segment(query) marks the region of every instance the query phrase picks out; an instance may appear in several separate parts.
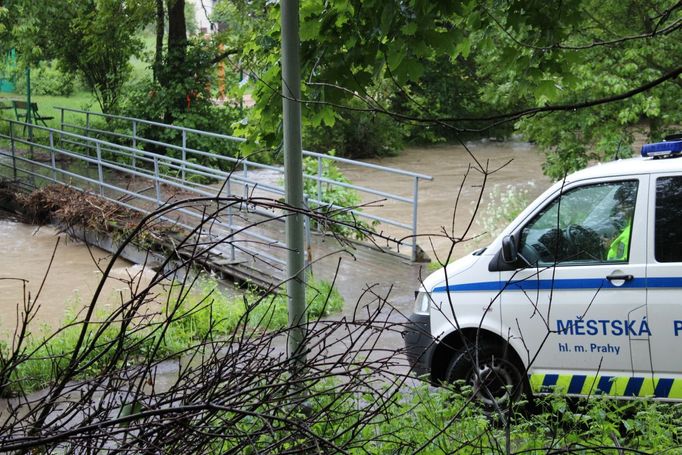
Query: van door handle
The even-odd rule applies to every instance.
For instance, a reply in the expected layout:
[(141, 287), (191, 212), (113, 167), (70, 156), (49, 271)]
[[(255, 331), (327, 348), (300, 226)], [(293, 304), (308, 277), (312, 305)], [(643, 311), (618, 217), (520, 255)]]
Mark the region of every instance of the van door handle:
[(606, 278), (607, 280), (612, 281), (620, 280), (625, 281), (630, 281), (634, 279), (634, 276), (630, 274), (614, 274), (612, 275), (608, 275)]

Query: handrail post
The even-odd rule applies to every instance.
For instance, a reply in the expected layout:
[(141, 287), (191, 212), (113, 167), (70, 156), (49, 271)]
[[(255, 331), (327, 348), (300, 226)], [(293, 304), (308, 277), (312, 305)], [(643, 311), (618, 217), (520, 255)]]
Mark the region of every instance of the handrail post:
[[(89, 138), (90, 138), (90, 113), (86, 111), (86, 119), (85, 136)], [(91, 148), (87, 146), (87, 156), (91, 156)], [(89, 161), (87, 165), (89, 168)]]
[[(318, 171), (317, 176), (317, 207), (320, 207), (324, 205), (322, 197), (322, 187), (323, 167), (322, 158), (318, 156), (317, 159), (318, 163), (317, 170)], [(318, 232), (322, 232), (322, 228), (319, 223), (316, 225), (316, 229)], [(308, 225), (307, 229), (309, 232), (310, 228)]]
[[(133, 118), (132, 123), (132, 148), (136, 150), (137, 150), (137, 123)], [(132, 168), (136, 170), (136, 153), (137, 152), (133, 151), (132, 162)]]
[(154, 184), (155, 188), (157, 205), (160, 207), (161, 205), (161, 194), (160, 185), (159, 178), (160, 180), (158, 157), (154, 156), (153, 160), (154, 170)]
[(54, 140), (53, 130), (50, 130), (49, 133), (50, 155), (51, 153), (51, 164), (53, 181), (57, 183), (56, 161), (55, 157)]
[(17, 178), (17, 171), (16, 156), (16, 152), (14, 136), (14, 122), (10, 121), (10, 139), (12, 156), (13, 168), (13, 173), (14, 179), (16, 182)]
[(232, 204), (233, 202), (229, 200), (232, 194), (231, 187), (231, 182), (229, 178), (227, 181), (226, 187), (228, 199), (227, 215), (230, 234), (231, 239), (230, 244), (230, 260), (235, 262), (236, 255), (234, 234), (235, 230), (233, 226), (233, 213)]
[[(311, 275), (313, 273), (312, 264), (312, 247), (311, 220), (310, 216), (305, 216), (304, 219), (305, 249), (306, 252), (304, 260), (304, 268), (310, 271)], [(308, 196), (304, 195), (303, 197), (304, 203), (304, 207), (309, 208), (309, 200)]]
[(318, 162), (317, 188), (317, 200), (319, 205), (322, 205), (323, 201), (322, 200), (322, 187), (323, 167), (322, 158), (319, 156), (317, 160)]
[(413, 203), (412, 218), (412, 245), (411, 260), (414, 262), (417, 258), (417, 227), (418, 205), (418, 197), (419, 181), (419, 177), (414, 177), (413, 198), (412, 205)]
[(65, 112), (63, 108), (59, 108), (60, 110), (60, 138), (59, 136), (60, 141), (60, 145), (63, 140), (63, 135), (61, 132), (62, 131), (64, 131), (65, 125)]
[(101, 147), (99, 142), (96, 142), (97, 163), (98, 171), (99, 190), (101, 195), (103, 196), (103, 171), (102, 164)]
[(186, 174), (186, 168), (187, 152), (186, 148), (187, 144), (187, 132), (184, 128), (182, 131), (182, 149), (181, 151), (182, 155), (181, 176), (183, 184), (185, 182)]

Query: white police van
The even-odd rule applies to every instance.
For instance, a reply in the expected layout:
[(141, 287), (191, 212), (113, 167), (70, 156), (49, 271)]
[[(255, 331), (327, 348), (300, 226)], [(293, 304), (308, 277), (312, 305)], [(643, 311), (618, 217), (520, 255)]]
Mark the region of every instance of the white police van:
[(404, 334), (407, 355), (414, 371), (436, 382), (462, 379), (471, 384), (481, 401), (499, 403), (519, 396), (522, 392), (541, 393), (554, 390), (577, 395), (603, 394), (626, 397), (645, 396), (682, 401), (682, 335), (682, 137), (676, 136), (659, 143), (644, 145), (641, 157), (597, 165), (571, 175), (551, 187), (522, 212), (487, 248), (481, 249), (428, 276), (416, 296), (415, 311)]

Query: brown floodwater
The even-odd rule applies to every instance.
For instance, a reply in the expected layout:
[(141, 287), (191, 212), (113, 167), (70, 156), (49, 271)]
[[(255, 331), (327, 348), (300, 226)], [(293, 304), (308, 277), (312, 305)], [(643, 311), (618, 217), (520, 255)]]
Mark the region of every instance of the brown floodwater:
[[(38, 305), (33, 332), (39, 324), (55, 327), (62, 323), (69, 312), (77, 311), (90, 301), (102, 277), (100, 269), (104, 269), (109, 261), (110, 255), (102, 250), (88, 247), (49, 226), (38, 227), (21, 223), (0, 212), (0, 339), (11, 337), (24, 306), (24, 302), (35, 301)], [(143, 279), (153, 273), (122, 260), (117, 260), (107, 281), (99, 304), (105, 311), (130, 296), (128, 284), (131, 278)], [(49, 263), (54, 251), (54, 257), (51, 268)]]
[[(531, 143), (517, 141), (495, 142), (487, 141), (467, 142), (468, 148), (482, 166), (490, 170), (501, 169), (487, 176), (483, 188), (484, 176), (477, 168), (477, 164), (462, 145), (444, 145), (408, 148), (395, 157), (367, 160), (372, 163), (433, 176), (433, 181), (419, 181), (418, 230), (418, 244), (434, 259), (434, 251), (441, 259), (446, 257), (453, 242), (443, 234), (472, 239), (455, 247), (453, 258), (461, 256), (477, 247), (484, 246), (491, 238), (485, 234), (491, 223), (486, 221), (500, 212), (500, 198), (511, 189), (529, 203), (550, 186), (551, 182), (542, 172), (543, 157)], [(412, 198), (412, 180), (404, 177), (386, 178), (382, 172), (343, 165), (343, 172), (354, 184)], [(362, 202), (371, 204), (362, 211), (386, 218), (399, 220), (405, 223), (411, 223), (411, 209), (405, 203), (367, 196)], [(383, 225), (379, 229), (395, 237), (410, 235), (404, 229)], [(477, 201), (482, 192), (481, 206), (471, 224)], [(505, 221), (500, 220), (496, 227), (501, 230)]]
[[(434, 181), (421, 181), (419, 187), (418, 242), (433, 259), (434, 251), (444, 259), (452, 242), (443, 236), (443, 232), (474, 239), (455, 248), (454, 258), (488, 242), (489, 237), (476, 238), (489, 226), (479, 221), (499, 211), (499, 196), (512, 187), (517, 191), (524, 191), (528, 203), (551, 184), (541, 171), (542, 157), (531, 144), (521, 142), (475, 142), (467, 145), (478, 161), (492, 170), (509, 163), (505, 167), (487, 177), (486, 186), (482, 189), (483, 175), (471, 167), (476, 164), (462, 146), (445, 145), (407, 149), (398, 156), (372, 160), (368, 162), (434, 176)], [(89, 302), (102, 276), (98, 266), (104, 269), (109, 259), (108, 253), (95, 248), (90, 249), (47, 226), (39, 228), (21, 223), (0, 213), (0, 340), (10, 337), (27, 298), (35, 299), (44, 278), (44, 286), (38, 297), (37, 323), (58, 326), (69, 311), (76, 311)], [(413, 185), (411, 180), (403, 177), (387, 178), (385, 173), (356, 167), (342, 166), (343, 173), (355, 184), (411, 198)], [(105, 310), (129, 296), (128, 278), (151, 276), (152, 272), (123, 261), (117, 261), (99, 304)], [(371, 204), (363, 209), (368, 213), (409, 223), (412, 214), (408, 204), (367, 196), (363, 202)], [(379, 229), (397, 238), (410, 234), (403, 229), (382, 225)], [(483, 190), (482, 208), (468, 232), (475, 204)], [(59, 239), (52, 267), (48, 270), (48, 264)], [(456, 209), (454, 205), (461, 187), (461, 192)]]

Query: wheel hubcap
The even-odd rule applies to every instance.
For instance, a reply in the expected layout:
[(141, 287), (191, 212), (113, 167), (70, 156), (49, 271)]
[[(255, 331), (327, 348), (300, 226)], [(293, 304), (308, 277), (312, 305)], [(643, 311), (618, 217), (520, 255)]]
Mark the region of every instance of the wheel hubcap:
[(472, 370), (470, 381), (473, 387), (474, 392), (482, 403), (487, 406), (492, 406), (496, 404), (499, 406), (507, 402), (510, 398), (516, 383), (515, 375), (510, 366), (504, 361), (498, 359), (492, 358), (483, 362)]

